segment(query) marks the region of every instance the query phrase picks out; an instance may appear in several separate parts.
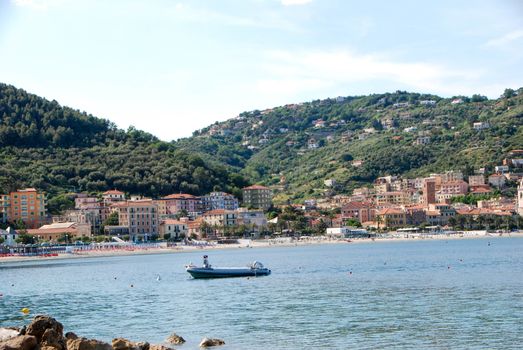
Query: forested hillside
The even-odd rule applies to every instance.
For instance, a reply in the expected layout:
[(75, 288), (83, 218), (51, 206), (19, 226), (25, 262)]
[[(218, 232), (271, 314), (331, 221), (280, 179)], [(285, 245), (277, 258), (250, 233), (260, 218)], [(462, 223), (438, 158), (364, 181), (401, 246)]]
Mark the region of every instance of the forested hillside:
[(226, 166), (206, 161), (193, 152), (177, 149), (173, 144), (160, 141), (154, 136), (132, 128), (126, 131), (120, 130), (111, 122), (60, 105), (11, 86), (0, 83), (0, 193), (5, 193), (16, 188), (31, 186), (48, 192), (52, 208), (53, 198), (61, 193), (83, 191), (96, 192), (116, 188), (130, 193), (151, 196), (164, 195), (181, 191), (193, 194), (203, 194), (216, 188), (236, 193), (247, 183), (241, 176), (229, 173)]
[(488, 171), (500, 163), (510, 150), (523, 147), (523, 89), (515, 91), (508, 88), (500, 99), (490, 100), (477, 94), (471, 97), (459, 96), (447, 99), (436, 96), (402, 92), (356, 97), (344, 97), (283, 106), (261, 111), (244, 112), (235, 118), (195, 132), (193, 137), (177, 141), (177, 148), (198, 151), (204, 158), (215, 159), (238, 169), (253, 182), (261, 182), (274, 188), (280, 202), (324, 195), (326, 190), (323, 180), (333, 178), (339, 185), (333, 193), (348, 193), (356, 186), (364, 185), (384, 175), (416, 176), (451, 169), (462, 170), (467, 174), (480, 167), (486, 166)]
[(487, 167), (487, 172), (499, 164), (509, 151), (523, 148), (523, 88), (516, 91), (508, 89), (499, 99), (489, 100), (482, 96), (443, 98), (437, 96), (403, 92), (354, 97), (342, 97), (283, 106), (261, 111), (245, 112), (236, 117), (194, 132), (192, 137), (166, 143), (151, 135), (133, 128), (123, 132), (110, 122), (60, 105), (7, 85), (0, 84), (0, 193), (21, 187), (34, 186), (49, 193), (51, 211), (59, 209), (52, 200), (62, 193), (84, 191), (95, 192), (116, 188), (134, 194), (158, 196), (181, 191), (193, 194), (203, 194), (215, 189), (227, 191), (241, 197), (240, 188), (250, 183), (262, 183), (275, 189), (277, 201), (282, 202), (326, 195), (325, 179), (334, 179), (339, 185), (328, 193), (349, 193), (353, 187), (368, 184), (382, 175), (417, 176), (450, 169), (462, 170), (466, 175), (479, 167)]

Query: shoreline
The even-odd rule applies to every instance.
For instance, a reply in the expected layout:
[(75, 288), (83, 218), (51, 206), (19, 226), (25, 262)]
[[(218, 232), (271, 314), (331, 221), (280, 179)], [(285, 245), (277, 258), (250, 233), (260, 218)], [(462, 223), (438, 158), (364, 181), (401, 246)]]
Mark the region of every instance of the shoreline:
[(265, 240), (253, 240), (246, 243), (225, 244), (221, 245), (216, 244), (203, 246), (182, 246), (150, 248), (121, 249), (101, 250), (89, 250), (71, 253), (61, 253), (56, 256), (16, 256), (0, 257), (0, 267), (6, 263), (48, 261), (88, 258), (110, 257), (140, 255), (170, 254), (183, 253), (189, 253), (197, 251), (208, 251), (229, 249), (254, 248), (297, 247), (316, 245), (343, 244), (359, 244), (380, 243), (403, 242), (413, 242), (443, 240), (491, 239), (508, 238), (523, 238), (523, 232), (516, 232), (500, 234), (489, 234), (476, 232), (462, 235), (433, 235), (404, 237), (387, 237), (365, 238), (339, 239), (320, 238), (312, 237), (310, 239), (296, 240), (281, 239)]

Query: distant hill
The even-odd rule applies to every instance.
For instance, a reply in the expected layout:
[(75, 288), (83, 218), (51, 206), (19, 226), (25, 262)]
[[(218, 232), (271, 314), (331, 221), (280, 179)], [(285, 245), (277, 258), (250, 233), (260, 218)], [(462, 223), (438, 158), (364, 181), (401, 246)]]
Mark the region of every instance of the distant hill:
[[(241, 187), (253, 183), (261, 183), (274, 188), (277, 202), (281, 203), (337, 193), (349, 193), (354, 187), (368, 184), (383, 175), (417, 176), (450, 169), (461, 169), (466, 174), (486, 165), (487, 171), (500, 163), (510, 150), (523, 148), (523, 88), (516, 91), (508, 89), (499, 99), (489, 100), (482, 96), (443, 98), (437, 96), (399, 91), (392, 93), (353, 97), (341, 97), (283, 106), (261, 111), (245, 112), (236, 117), (194, 132), (194, 136), (169, 143), (160, 141), (152, 135), (132, 128), (126, 131), (118, 129), (113, 123), (58, 104), (5, 84), (0, 84), (0, 193), (19, 187), (33, 186), (48, 192), (51, 212), (58, 212), (71, 203), (64, 200), (64, 193), (82, 191), (95, 192), (116, 188), (130, 193), (156, 197), (180, 191), (198, 195), (214, 190), (225, 190), (241, 198)], [(339, 186), (327, 189), (324, 184), (325, 179), (335, 179)]]
[(238, 174), (231, 174), (226, 166), (210, 161), (206, 161), (193, 151), (179, 149), (171, 143), (162, 142), (150, 134), (131, 128), (126, 131), (118, 129), (113, 123), (61, 105), (55, 101), (50, 101), (8, 85), (0, 84), (0, 194), (17, 188), (30, 186), (49, 192), (51, 212), (63, 209), (63, 203), (54, 200), (62, 193), (82, 191), (97, 192), (115, 188), (131, 193), (156, 197), (181, 191), (193, 194), (204, 194), (216, 188), (239, 194), (242, 187), (249, 183)]
[(390, 93), (356, 97), (341, 97), (242, 113), (237, 117), (195, 132), (193, 136), (176, 142), (177, 149), (196, 151), (205, 159), (217, 160), (236, 169), (253, 182), (260, 182), (276, 189), (276, 200), (283, 202), (325, 195), (324, 179), (335, 179), (339, 185), (333, 193), (349, 193), (352, 188), (372, 182), (379, 176), (387, 175), (416, 176), (449, 169), (458, 169), (467, 174), (480, 167), (487, 166), (487, 171), (500, 163), (510, 150), (523, 147), (523, 88), (516, 91), (508, 89), (499, 99), (491, 100), (479, 95), (448, 98), (400, 91)]

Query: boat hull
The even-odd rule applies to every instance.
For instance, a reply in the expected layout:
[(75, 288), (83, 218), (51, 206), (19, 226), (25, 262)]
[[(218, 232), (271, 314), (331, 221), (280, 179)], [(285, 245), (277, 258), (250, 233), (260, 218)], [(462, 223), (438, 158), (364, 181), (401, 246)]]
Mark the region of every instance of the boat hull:
[(186, 270), (193, 278), (198, 279), (220, 278), (241, 277), (253, 277), (269, 275), (272, 272), (266, 268), (257, 269), (249, 268), (210, 268), (192, 267), (188, 267)]

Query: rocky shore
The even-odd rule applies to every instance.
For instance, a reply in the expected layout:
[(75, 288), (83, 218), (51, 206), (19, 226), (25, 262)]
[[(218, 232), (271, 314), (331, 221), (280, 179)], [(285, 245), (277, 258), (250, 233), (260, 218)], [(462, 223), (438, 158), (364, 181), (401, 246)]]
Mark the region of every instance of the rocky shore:
[[(133, 342), (123, 338), (116, 338), (112, 340), (111, 344), (94, 339), (89, 339), (78, 336), (72, 332), (63, 333), (63, 325), (52, 317), (44, 315), (39, 315), (34, 317), (30, 324), (21, 328), (0, 328), (0, 350), (176, 350), (173, 348), (160, 344), (150, 344), (146, 342)], [(223, 340), (219, 339), (203, 338), (199, 346), (203, 348), (221, 345), (225, 344)], [(167, 339), (167, 343), (174, 345), (180, 345), (186, 342), (183, 338), (173, 333)]]

